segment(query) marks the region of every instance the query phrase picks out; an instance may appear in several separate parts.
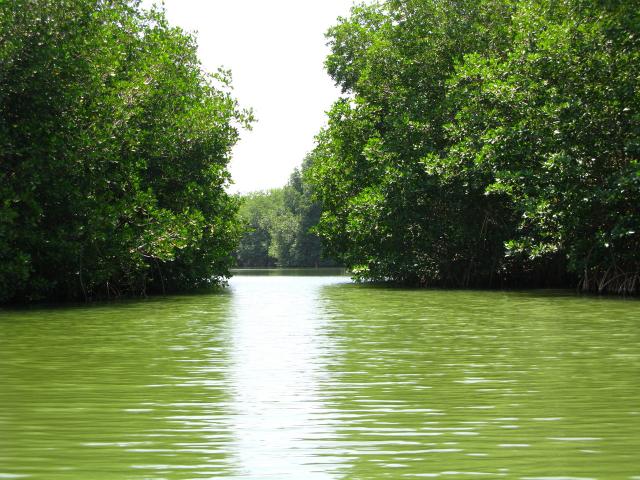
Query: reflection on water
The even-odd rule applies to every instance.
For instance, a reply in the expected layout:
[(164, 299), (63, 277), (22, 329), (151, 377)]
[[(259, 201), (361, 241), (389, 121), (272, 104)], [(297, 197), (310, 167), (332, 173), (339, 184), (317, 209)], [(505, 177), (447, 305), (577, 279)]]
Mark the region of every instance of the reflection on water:
[(575, 297), (564, 294), (430, 291), (374, 288), (349, 284), (345, 276), (237, 276), (226, 293), (82, 307), (0, 312), (0, 478), (49, 479), (328, 479), (426, 478), (603, 479), (640, 479), (640, 302)]
[(240, 277), (235, 279), (232, 290), (234, 301), (233, 351), (230, 364), (230, 375), (232, 379), (233, 428), (236, 437), (232, 448), (242, 469), (240, 473), (251, 478), (265, 478), (326, 479), (337, 478), (333, 473), (341, 458), (323, 459), (317, 458), (317, 450), (325, 439), (335, 436), (334, 423), (322, 397), (322, 386), (331, 380), (326, 366), (332, 354), (331, 342), (321, 336), (329, 318), (323, 316), (317, 306), (320, 287), (328, 282), (325, 278), (309, 278), (305, 280), (309, 289), (305, 295), (293, 295), (291, 278), (279, 277), (266, 280), (259, 277)]

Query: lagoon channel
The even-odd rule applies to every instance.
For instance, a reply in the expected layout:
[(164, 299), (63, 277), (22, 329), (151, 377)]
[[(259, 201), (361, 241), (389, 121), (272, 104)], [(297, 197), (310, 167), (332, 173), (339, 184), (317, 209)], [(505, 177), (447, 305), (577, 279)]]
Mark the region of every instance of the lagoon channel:
[(569, 479), (640, 480), (640, 301), (576, 296), (573, 292), (515, 292), (412, 290), (357, 285), (335, 272), (249, 271), (235, 276), (221, 293), (73, 306), (0, 310), (0, 479), (23, 478), (49, 480), (253, 479), (310, 480), (442, 478)]

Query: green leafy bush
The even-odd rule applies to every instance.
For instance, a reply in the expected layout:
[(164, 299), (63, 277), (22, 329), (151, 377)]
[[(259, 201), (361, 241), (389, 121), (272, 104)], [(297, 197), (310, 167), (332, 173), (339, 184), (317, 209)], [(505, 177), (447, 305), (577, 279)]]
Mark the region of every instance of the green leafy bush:
[(251, 113), (241, 110), (230, 94), (230, 73), (204, 74), (197, 57), (194, 37), (168, 24), (162, 11), (143, 11), (136, 0), (8, 0), (0, 3), (0, 283), (0, 301), (46, 299), (77, 299), (189, 289), (219, 283), (227, 274), (241, 229), (236, 216), (238, 203), (224, 191), (229, 179), (227, 168), (230, 150), (238, 138), (237, 126), (250, 123)]
[(593, 0), (508, 0), (416, 1), (390, 0), (356, 8), (327, 33), (331, 50), (325, 66), (345, 94), (330, 110), (328, 126), (319, 134), (308, 179), (324, 208), (318, 229), (329, 253), (340, 259), (361, 279), (444, 286), (567, 285), (579, 283), (584, 290), (628, 292), (640, 291), (640, 186), (639, 182), (640, 132), (640, 14), (635, 1), (602, 2)]

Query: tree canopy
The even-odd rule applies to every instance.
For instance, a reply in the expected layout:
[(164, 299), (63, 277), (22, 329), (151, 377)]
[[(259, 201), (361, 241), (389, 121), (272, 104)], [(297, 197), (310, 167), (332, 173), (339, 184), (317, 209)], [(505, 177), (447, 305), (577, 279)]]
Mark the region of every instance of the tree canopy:
[(310, 166), (312, 159), (310, 155), (305, 160), (301, 168), (293, 171), (288, 182), (284, 187), (245, 195), (241, 198), (240, 216), (244, 223), (246, 229), (236, 253), (239, 267), (309, 267), (336, 266), (335, 261), (324, 257), (320, 238), (314, 233), (313, 228), (320, 218), (321, 204), (313, 199), (310, 185), (304, 181), (303, 174)]
[(7, 0), (0, 3), (0, 264), (0, 300), (75, 299), (187, 289), (220, 283), (227, 274), (241, 229), (236, 215), (239, 203), (224, 191), (229, 179), (227, 168), (231, 148), (238, 139), (238, 128), (251, 122), (251, 113), (241, 109), (230, 93), (230, 72), (204, 73), (198, 60), (195, 37), (169, 25), (161, 10), (144, 11), (135, 0)]
[(357, 7), (327, 33), (331, 52), (326, 61), (327, 70), (344, 93), (329, 112), (328, 126), (318, 135), (313, 164), (306, 176), (324, 207), (318, 230), (329, 252), (344, 262), (361, 279), (448, 286), (567, 285), (578, 282), (581, 288), (594, 291), (639, 292), (640, 286), (640, 12), (635, 1), (562, 0), (390, 0)]

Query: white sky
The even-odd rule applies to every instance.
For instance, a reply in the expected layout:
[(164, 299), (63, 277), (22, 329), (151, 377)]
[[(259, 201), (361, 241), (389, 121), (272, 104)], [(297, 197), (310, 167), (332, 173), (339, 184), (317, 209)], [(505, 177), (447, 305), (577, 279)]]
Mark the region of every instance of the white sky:
[[(325, 113), (340, 93), (326, 73), (323, 64), (328, 51), (323, 33), (335, 23), (338, 16), (347, 16), (353, 0), (165, 0), (164, 4), (170, 23), (197, 34), (200, 58), (205, 69), (212, 72), (221, 66), (232, 70), (234, 92), (242, 107), (253, 107), (257, 120), (252, 131), (242, 131), (240, 141), (234, 150), (230, 168), (235, 184), (231, 188), (231, 192), (244, 192), (283, 186), (295, 167), (300, 165), (306, 153), (313, 148), (315, 135), (325, 123)], [(143, 5), (147, 7), (160, 1), (144, 0)]]

